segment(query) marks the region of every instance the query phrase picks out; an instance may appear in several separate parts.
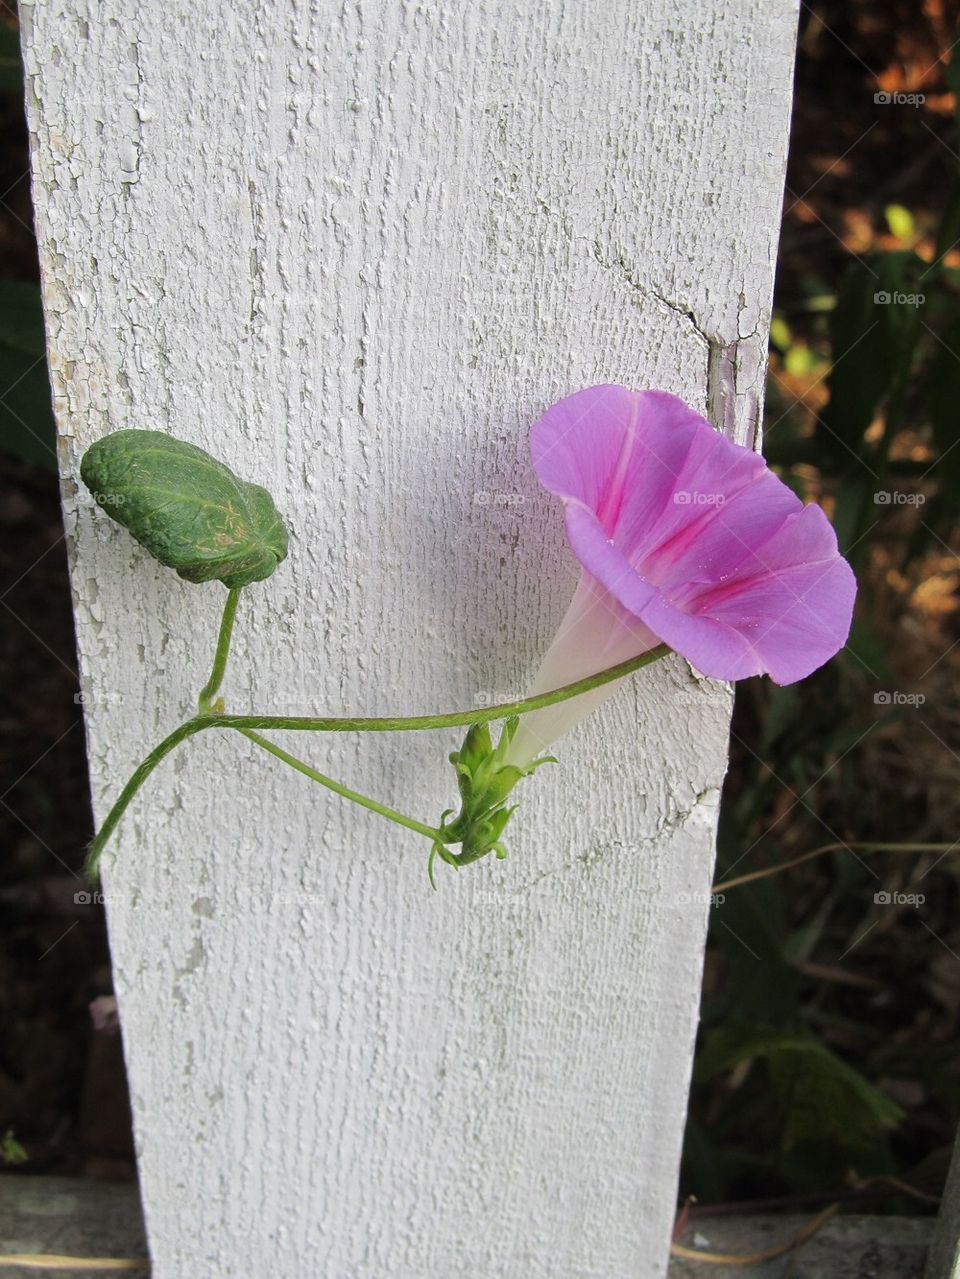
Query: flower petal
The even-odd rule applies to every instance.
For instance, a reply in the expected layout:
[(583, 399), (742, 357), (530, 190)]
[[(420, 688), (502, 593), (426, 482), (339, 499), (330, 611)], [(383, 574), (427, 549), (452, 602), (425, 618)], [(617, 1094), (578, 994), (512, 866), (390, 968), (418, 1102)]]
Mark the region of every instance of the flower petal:
[(534, 427), (531, 436), (531, 451), (534, 468), (543, 487), (566, 500), (578, 500), (596, 514), (607, 534), (612, 535), (624, 514), (624, 503), (629, 502), (629, 521), (648, 527), (661, 515), (672, 494), (677, 474), (703, 421), (679, 399), (661, 392), (633, 392), (616, 385), (602, 385), (573, 394), (549, 408)]
[(853, 574), (839, 554), (833, 528), (819, 507), (806, 507), (767, 467), (762, 457), (726, 439), (679, 399), (661, 392), (633, 392), (619, 386), (600, 386), (576, 393), (550, 408), (535, 426), (530, 440), (534, 466), (543, 485), (565, 501), (568, 539), (583, 568), (631, 614), (710, 677), (732, 679), (767, 672), (781, 684), (801, 679), (826, 661), (842, 646), (848, 634), (856, 588)]

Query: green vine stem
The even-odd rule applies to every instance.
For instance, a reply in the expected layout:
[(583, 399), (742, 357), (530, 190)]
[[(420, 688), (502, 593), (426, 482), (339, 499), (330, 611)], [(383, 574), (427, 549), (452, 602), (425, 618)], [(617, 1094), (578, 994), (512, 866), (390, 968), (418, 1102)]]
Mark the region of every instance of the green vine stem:
[(210, 677), (198, 697), (198, 711), (202, 716), (215, 710), (213, 700), (220, 688), (225, 674), (236, 614), (242, 588), (233, 588), (229, 590), (220, 626), (213, 667)]
[[(672, 650), (661, 644), (636, 657), (552, 691), (518, 701), (441, 714), (404, 717), (294, 717), (251, 715), (229, 715), (209, 710), (184, 722), (157, 746), (139, 765), (119, 796), (89, 848), (85, 864), (86, 874), (95, 881), (102, 852), (128, 805), (157, 765), (180, 743), (196, 733), (212, 728), (228, 728), (248, 733), (257, 729), (323, 732), (402, 732), (461, 727), (508, 718), (553, 705), (627, 676), (661, 658)], [(258, 744), (294, 768), (349, 799), (386, 817), (432, 838), (437, 832), (341, 786), (262, 738), (253, 737)], [(218, 690), (225, 668), (237, 600), (228, 597), (218, 643), (214, 670), (200, 698), (209, 697)]]
[(440, 831), (398, 812), (340, 784), (310, 766), (255, 732), (247, 729), (238, 729), (241, 734), (300, 773), (337, 794), (407, 829), (425, 836), (433, 842), (441, 839)]
[(541, 709), (583, 694), (603, 685), (624, 678), (672, 652), (666, 645), (659, 645), (636, 657), (546, 693), (515, 701), (476, 708), (472, 710), (406, 717), (343, 717), (339, 718), (220, 714), (202, 717), (204, 727), (219, 726), (240, 729), (328, 732), (400, 732), (461, 727), (508, 718)]
[(183, 723), (150, 752), (135, 770), (118, 797), (89, 847), (84, 867), (86, 875), (95, 883), (98, 875), (98, 864), (104, 848), (123, 814), (137, 792), (153, 771), (174, 748), (189, 737), (209, 726), (209, 722), (195, 717)]

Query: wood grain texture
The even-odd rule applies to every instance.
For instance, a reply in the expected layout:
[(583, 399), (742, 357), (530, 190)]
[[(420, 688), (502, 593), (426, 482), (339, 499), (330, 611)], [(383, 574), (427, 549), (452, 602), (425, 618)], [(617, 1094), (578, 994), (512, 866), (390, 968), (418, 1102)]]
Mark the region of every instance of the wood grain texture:
[[(386, 712), (440, 710), (523, 691), (576, 579), (555, 505), (537, 490), (527, 459), (527, 430), (548, 401), (601, 379), (676, 391), (744, 442), (756, 434), (788, 122), (795, 0), (397, 2), (290, 0), (285, 4), (22, 0), (35, 193), (97, 816), (137, 759), (188, 710), (208, 671), (223, 590), (188, 586), (154, 565), (76, 489), (79, 453), (104, 432), (134, 425), (169, 430), (208, 449), (274, 493), (293, 531), (290, 560), (243, 601), (226, 693), (229, 708)], [(526, 785), (506, 861), (443, 874), (436, 896), (426, 888), (424, 843), (322, 793), (238, 739), (195, 738), (164, 766), (124, 820), (107, 867), (108, 916), (125, 1033), (150, 1242), (158, 1279), (180, 1276), (653, 1277), (665, 1273), (698, 999), (718, 793), (725, 765), (730, 694), (675, 659), (637, 678), (562, 746), (562, 763)], [(299, 739), (294, 746), (334, 776), (429, 821), (453, 803), (452, 734), (395, 739)]]

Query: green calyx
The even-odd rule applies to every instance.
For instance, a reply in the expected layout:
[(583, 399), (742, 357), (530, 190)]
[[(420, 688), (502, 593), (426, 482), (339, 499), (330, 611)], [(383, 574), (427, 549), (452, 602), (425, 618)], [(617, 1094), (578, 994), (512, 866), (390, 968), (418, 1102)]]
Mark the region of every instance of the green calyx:
[(202, 449), (158, 431), (131, 429), (108, 434), (89, 448), (81, 460), (80, 474), (98, 505), (135, 537), (161, 563), (175, 569), (182, 578), (195, 584), (217, 579), (232, 590), (269, 577), (287, 554), (288, 534), (269, 493), (259, 485), (248, 483)]
[[(454, 810), (448, 810), (441, 817), (438, 840), (433, 843), (428, 864), (428, 874), (435, 889), (434, 865), (437, 858), (458, 869), (474, 862), (492, 852), (501, 860), (507, 856), (501, 836), (517, 805), (507, 806), (505, 801), (517, 783), (547, 762), (556, 762), (552, 756), (543, 756), (522, 767), (505, 762), (509, 747), (519, 724), (519, 716), (505, 722), (499, 741), (494, 748), (488, 723), (477, 723), (470, 727), (460, 750), (449, 755), (456, 772), (461, 802), (460, 811), (452, 821), (445, 820)], [(461, 852), (453, 852), (448, 845), (461, 845)]]

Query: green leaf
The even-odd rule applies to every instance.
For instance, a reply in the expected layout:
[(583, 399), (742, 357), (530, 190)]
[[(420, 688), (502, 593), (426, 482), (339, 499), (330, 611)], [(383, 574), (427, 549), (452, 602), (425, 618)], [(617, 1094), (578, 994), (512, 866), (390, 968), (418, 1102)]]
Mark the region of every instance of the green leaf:
[(771, 1028), (726, 1025), (711, 1034), (696, 1066), (696, 1079), (703, 1080), (747, 1061), (763, 1060), (773, 1089), (784, 1106), (783, 1148), (787, 1150), (801, 1142), (833, 1139), (855, 1148), (869, 1144), (883, 1131), (897, 1126), (904, 1114), (899, 1107), (817, 1039), (802, 1031), (793, 1032)]
[(199, 448), (156, 431), (132, 429), (109, 434), (88, 449), (81, 462), (81, 477), (100, 506), (135, 537), (157, 559), (191, 583), (220, 580), (229, 588), (239, 588), (270, 576), (287, 554), (288, 534), (269, 493), (260, 486), (243, 482), (230, 469)]

